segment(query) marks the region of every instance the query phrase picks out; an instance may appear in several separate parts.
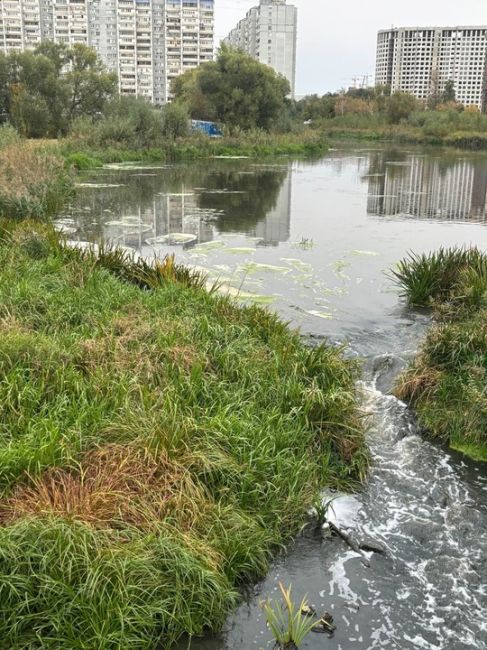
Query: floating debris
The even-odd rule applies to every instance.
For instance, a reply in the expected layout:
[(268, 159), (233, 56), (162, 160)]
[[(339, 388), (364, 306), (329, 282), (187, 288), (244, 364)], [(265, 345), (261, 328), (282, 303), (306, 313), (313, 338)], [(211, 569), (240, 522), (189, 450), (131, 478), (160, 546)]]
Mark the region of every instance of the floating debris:
[(251, 273), (263, 272), (278, 273), (282, 273), (284, 274), (289, 273), (290, 269), (287, 267), (276, 266), (268, 264), (249, 262), (243, 267), (246, 272)]
[(326, 320), (330, 320), (334, 318), (333, 314), (329, 312), (320, 311), (316, 310), (304, 310), (307, 314)]
[(170, 234), (146, 239), (146, 243), (151, 246), (162, 244), (171, 245), (182, 245), (191, 243), (197, 241), (197, 236), (193, 234), (185, 233), (172, 233)]
[(237, 255), (238, 254), (253, 254), (257, 251), (256, 250), (255, 248), (247, 247), (234, 247), (230, 248), (226, 248), (225, 252), (228, 253)]
[(104, 189), (124, 187), (126, 185), (122, 184), (100, 183), (77, 183), (76, 182), (75, 187), (80, 188), (87, 188)]
[(220, 284), (218, 288), (219, 292), (230, 296), (244, 302), (252, 302), (256, 304), (271, 304), (276, 300), (276, 296), (251, 293), (227, 284)]
[(213, 240), (215, 241), (204, 242), (197, 245), (193, 250), (194, 253), (205, 253), (209, 251), (219, 249), (225, 247), (225, 243), (220, 240)]
[(221, 189), (216, 189), (210, 190), (208, 189), (201, 192), (203, 194), (218, 194), (216, 195), (225, 194), (232, 194), (238, 195), (245, 194), (248, 192), (242, 191), (233, 190)]
[(379, 253), (373, 251), (361, 250), (353, 250), (349, 252), (351, 255), (360, 256), (379, 256)]
[(295, 269), (304, 273), (309, 274), (313, 274), (313, 265), (306, 263), (301, 260), (293, 258), (281, 258), (281, 261), (286, 263)]

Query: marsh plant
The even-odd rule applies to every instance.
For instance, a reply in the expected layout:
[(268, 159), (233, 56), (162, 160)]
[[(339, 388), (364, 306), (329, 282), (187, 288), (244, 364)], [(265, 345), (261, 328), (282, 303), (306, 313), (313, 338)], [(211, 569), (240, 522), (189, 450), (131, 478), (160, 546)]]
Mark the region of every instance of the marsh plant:
[(328, 520), (330, 516), (330, 512), (334, 514), (333, 502), (339, 497), (335, 496), (328, 499), (324, 499), (321, 497), (315, 500), (313, 507), (313, 511), (315, 518), (317, 527), (322, 527)]
[(305, 613), (310, 610), (306, 597), (298, 604), (293, 600), (292, 593), (292, 585), (286, 589), (281, 582), (279, 585), (283, 600), (282, 604), (273, 602), (269, 599), (262, 604), (268, 626), (271, 631), (276, 642), (276, 647), (280, 650), (296, 650), (301, 646), (304, 640), (316, 625), (316, 620)]
[(428, 432), (478, 460), (487, 460), (487, 255), (477, 248), (452, 248), (421, 255), (410, 254), (393, 273), (410, 305), (416, 306), (429, 306), (433, 308), (434, 323), (416, 357), (397, 382), (395, 394), (415, 407), (420, 422)]

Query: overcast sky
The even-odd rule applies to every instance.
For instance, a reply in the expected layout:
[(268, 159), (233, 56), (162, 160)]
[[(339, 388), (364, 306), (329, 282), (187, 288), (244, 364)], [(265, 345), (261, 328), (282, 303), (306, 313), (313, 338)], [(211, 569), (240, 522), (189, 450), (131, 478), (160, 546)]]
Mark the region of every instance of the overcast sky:
[[(487, 0), (288, 0), (288, 4), (294, 4), (298, 10), (297, 94), (322, 93), (351, 85), (353, 76), (373, 75), (375, 66), (376, 31), (392, 26), (464, 25), (487, 25)], [(260, 0), (215, 0), (216, 34), (216, 43), (220, 42), (244, 15), (249, 8), (258, 4)]]

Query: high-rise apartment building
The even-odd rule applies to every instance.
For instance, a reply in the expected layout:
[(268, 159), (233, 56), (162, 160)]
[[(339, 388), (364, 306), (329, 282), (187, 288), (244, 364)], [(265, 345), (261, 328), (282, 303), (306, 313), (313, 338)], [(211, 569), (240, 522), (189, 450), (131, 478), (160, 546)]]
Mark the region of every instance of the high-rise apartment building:
[(247, 14), (229, 34), (225, 42), (231, 46), (242, 50), (260, 62), (268, 65), (287, 78), (290, 84), (292, 97), (295, 92), (297, 28), (297, 8), (286, 4), (286, 0), (260, 0), (260, 5), (249, 10)]
[(118, 75), (120, 92), (124, 94), (142, 96), (156, 104), (162, 104), (170, 99), (170, 83), (176, 76), (213, 59), (214, 0), (0, 0), (0, 51), (7, 53), (14, 50), (32, 49), (45, 39), (70, 46), (76, 43), (83, 43), (94, 48), (107, 68)]
[(441, 95), (448, 80), (453, 82), (457, 100), (466, 106), (475, 106), (482, 110), (487, 110), (487, 27), (458, 26), (458, 27), (423, 27), (400, 28), (380, 31), (378, 35), (376, 67), (376, 85), (390, 85), (392, 92), (399, 91), (409, 92), (422, 100)]

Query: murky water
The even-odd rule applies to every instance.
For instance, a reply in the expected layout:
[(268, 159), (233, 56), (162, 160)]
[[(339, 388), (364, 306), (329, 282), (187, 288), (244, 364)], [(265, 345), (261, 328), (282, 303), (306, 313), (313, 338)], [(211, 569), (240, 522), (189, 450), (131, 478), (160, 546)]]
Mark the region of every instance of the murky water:
[(333, 638), (311, 633), (303, 647), (311, 649), (357, 650), (379, 648), (454, 650), (487, 648), (487, 473), (484, 466), (469, 462), (423, 438), (407, 408), (389, 394), (394, 377), (415, 351), (428, 324), (428, 317), (407, 312), (386, 272), (410, 250), (419, 252), (454, 244), (475, 244), (487, 248), (487, 156), (382, 148), (342, 149), (313, 162), (217, 160), (163, 167), (115, 165), (84, 179), (75, 203), (59, 223), (74, 241), (112, 240), (148, 256), (176, 253), (177, 259), (202, 269), (240, 300), (268, 304), (309, 337), (349, 341), (350, 353), (366, 360), (362, 387), (366, 406), (373, 416), (369, 442), (373, 457), (372, 473), (361, 494), (334, 501), (336, 518), (359, 540), (371, 540), (385, 549), (385, 555), (370, 552), (370, 569), (338, 538), (322, 540), (318, 535), (303, 535), (229, 620), (223, 633), (216, 638), (190, 641), (192, 650), (247, 650), (273, 647), (259, 604), (262, 598), (277, 596), (278, 583), (293, 584), (296, 598), (306, 594), (317, 609), (333, 613), (337, 629)]

